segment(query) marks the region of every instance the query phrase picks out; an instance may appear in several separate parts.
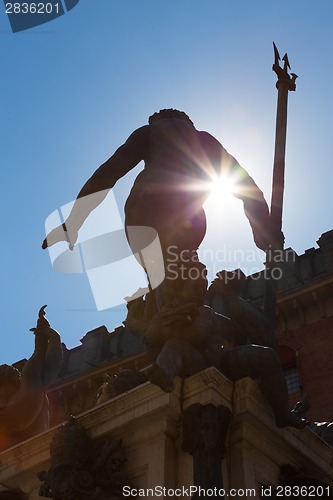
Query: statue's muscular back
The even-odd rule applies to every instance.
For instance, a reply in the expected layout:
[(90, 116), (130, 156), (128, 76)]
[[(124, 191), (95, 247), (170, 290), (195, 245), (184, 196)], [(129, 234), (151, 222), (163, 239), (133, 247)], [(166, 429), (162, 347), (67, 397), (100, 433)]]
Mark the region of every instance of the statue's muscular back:
[[(145, 169), (138, 175), (127, 201), (125, 209), (127, 225), (146, 225), (154, 227), (160, 232), (165, 230), (168, 234), (183, 231), (185, 227), (191, 231), (191, 238), (196, 239), (195, 246), (197, 247), (205, 235), (206, 226), (205, 217), (202, 206), (209, 192), (209, 184), (212, 167), (209, 163), (204, 145), (205, 133), (197, 131), (191, 122), (175, 118), (159, 120), (145, 128), (145, 132), (148, 136), (144, 155)], [(160, 234), (160, 238), (164, 236)]]

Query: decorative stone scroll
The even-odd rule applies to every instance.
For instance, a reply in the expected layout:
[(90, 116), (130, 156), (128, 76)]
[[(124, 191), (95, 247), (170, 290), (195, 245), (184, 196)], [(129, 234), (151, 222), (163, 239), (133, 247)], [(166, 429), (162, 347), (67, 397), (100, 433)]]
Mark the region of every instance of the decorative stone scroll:
[(92, 439), (85, 428), (81, 426), (75, 418), (71, 417), (69, 421), (62, 426), (54, 436), (50, 445), (51, 465), (48, 471), (43, 471), (38, 474), (39, 479), (43, 482), (38, 493), (42, 497), (57, 500), (114, 500), (123, 498), (123, 486), (131, 484), (122, 471), (126, 459), (122, 450), (122, 439), (104, 438)]

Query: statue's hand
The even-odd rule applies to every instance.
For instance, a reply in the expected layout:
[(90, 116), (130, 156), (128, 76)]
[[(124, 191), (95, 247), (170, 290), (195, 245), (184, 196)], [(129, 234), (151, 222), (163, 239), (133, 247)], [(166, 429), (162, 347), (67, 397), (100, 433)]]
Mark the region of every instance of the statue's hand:
[(281, 231), (279, 231), (278, 234), (275, 235), (275, 242), (278, 248), (282, 249), (284, 247), (285, 239), (284, 233)]
[(285, 239), (284, 235), (282, 231), (277, 232), (272, 230), (271, 228), (268, 228), (265, 233), (259, 234), (254, 235), (254, 239), (257, 247), (264, 251), (272, 250), (272, 248), (277, 249), (283, 249)]
[(61, 241), (67, 241), (69, 245), (69, 249), (72, 251), (77, 240), (78, 235), (77, 231), (72, 231), (74, 230), (69, 231), (65, 224), (62, 224), (55, 228), (47, 235), (42, 244), (42, 248), (43, 250)]

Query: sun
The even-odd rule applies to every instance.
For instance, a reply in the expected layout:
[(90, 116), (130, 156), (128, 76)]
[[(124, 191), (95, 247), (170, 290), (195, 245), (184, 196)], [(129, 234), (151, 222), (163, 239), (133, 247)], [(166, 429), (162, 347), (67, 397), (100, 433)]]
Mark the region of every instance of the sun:
[(207, 201), (216, 203), (225, 201), (233, 198), (233, 191), (235, 188), (235, 183), (231, 175), (221, 175), (216, 178), (211, 184), (211, 192), (209, 197)]

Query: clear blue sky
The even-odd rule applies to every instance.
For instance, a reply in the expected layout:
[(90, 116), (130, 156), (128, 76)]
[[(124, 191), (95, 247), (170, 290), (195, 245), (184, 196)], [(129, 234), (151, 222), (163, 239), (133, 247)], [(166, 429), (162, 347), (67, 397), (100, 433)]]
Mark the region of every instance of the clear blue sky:
[[(287, 247), (292, 246), (299, 255), (314, 245), (322, 233), (333, 228), (331, 187), (333, 178), (330, 154), (333, 124), (332, 86), (333, 76), (333, 3), (329, 0), (314, 2), (300, 0), (272, 2), (257, 0), (80, 0), (79, 4), (67, 14), (49, 23), (33, 29), (13, 34), (2, 4), (0, 8), (0, 30), (2, 67), (1, 90), (1, 194), (2, 232), (1, 257), (2, 267), (1, 362), (11, 363), (31, 355), (33, 348), (33, 335), (28, 329), (35, 325), (37, 312), (43, 304), (48, 304), (48, 317), (69, 348), (75, 346), (88, 330), (103, 324), (111, 330), (125, 318), (124, 307), (97, 312), (86, 276), (58, 273), (52, 268), (48, 254), (39, 248), (45, 235), (44, 223), (49, 214), (74, 198), (82, 185), (97, 167), (110, 156), (134, 129), (146, 123), (149, 115), (162, 108), (172, 107), (185, 110), (191, 117), (198, 129), (212, 132), (255, 179), (269, 201), (270, 200), (276, 105), (275, 75), (271, 69), (273, 58), (272, 40), (276, 43), (282, 55), (287, 50), (293, 71), (299, 75), (296, 93), (290, 93), (286, 165), (286, 182), (283, 226)], [(211, 202), (208, 206), (209, 231), (203, 248), (207, 250), (241, 249), (245, 252), (256, 252), (240, 201), (223, 208)], [(134, 179), (131, 173), (116, 188), (115, 195), (121, 205)], [(244, 270), (250, 272), (264, 260), (262, 254), (258, 254), (258, 262), (244, 263)], [(217, 262), (218, 268), (235, 266), (238, 262)]]

